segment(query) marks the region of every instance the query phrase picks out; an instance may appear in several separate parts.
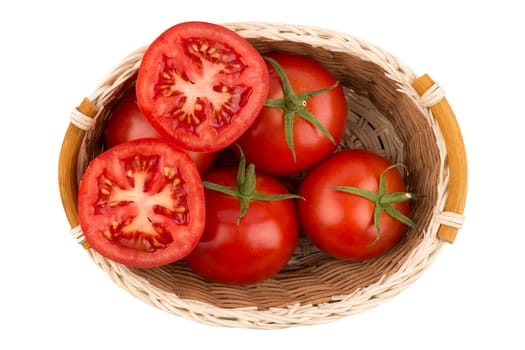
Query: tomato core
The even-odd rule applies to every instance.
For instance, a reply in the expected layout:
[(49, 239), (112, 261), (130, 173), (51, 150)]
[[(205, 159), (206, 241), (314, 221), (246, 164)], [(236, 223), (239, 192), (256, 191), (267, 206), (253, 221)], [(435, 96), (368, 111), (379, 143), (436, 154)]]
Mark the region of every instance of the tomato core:
[(176, 98), (166, 118), (172, 118), (176, 125), (198, 134), (198, 128), (206, 120), (207, 115), (211, 115), (211, 125), (215, 128), (219, 129), (230, 123), (232, 118), (247, 102), (252, 89), (242, 84), (234, 84), (235, 79), (246, 67), (232, 48), (219, 43), (197, 38), (182, 39), (180, 44), (191, 65), (188, 70), (185, 63), (179, 59), (172, 58), (164, 55), (162, 61), (158, 79), (155, 85), (155, 98), (169, 97)]
[(134, 157), (121, 160), (126, 176), (126, 182), (120, 186), (116, 179), (111, 179), (106, 171), (99, 178), (99, 196), (94, 209), (96, 215), (108, 214), (116, 208), (125, 207), (129, 210), (116, 212), (107, 223), (106, 228), (102, 231), (105, 237), (112, 241), (125, 247), (146, 251), (152, 251), (164, 248), (173, 241), (172, 235), (165, 231), (159, 217), (164, 217), (174, 221), (178, 224), (186, 224), (188, 220), (188, 206), (186, 198), (187, 193), (182, 179), (177, 168), (161, 167), (159, 157), (155, 156), (146, 157), (138, 155)]

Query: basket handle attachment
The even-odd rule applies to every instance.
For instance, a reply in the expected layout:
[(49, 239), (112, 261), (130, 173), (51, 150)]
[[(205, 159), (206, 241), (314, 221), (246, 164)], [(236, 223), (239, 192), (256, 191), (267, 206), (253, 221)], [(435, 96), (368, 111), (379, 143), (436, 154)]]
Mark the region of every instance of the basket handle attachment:
[[(78, 187), (76, 174), (77, 168), (77, 157), (86, 131), (94, 127), (95, 120), (94, 118), (98, 112), (97, 108), (85, 97), (80, 105), (72, 111), (70, 119), (71, 121), (65, 134), (60, 153), (58, 166), (59, 170), (58, 177), (60, 194), (66, 216), (72, 229), (72, 234), (80, 234), (77, 203)], [(80, 242), (85, 249), (89, 248), (88, 244), (83, 238)]]
[(449, 243), (453, 243), (462, 224), (467, 191), (468, 178), (467, 159), (463, 138), (455, 115), (439, 86), (432, 79), (426, 74), (413, 81), (412, 85), (419, 94), (424, 97), (430, 108), (442, 132), (447, 151), (449, 170), (449, 178), (448, 197), (444, 207), (444, 211), (440, 216), (440, 226), (437, 234), (439, 238)]

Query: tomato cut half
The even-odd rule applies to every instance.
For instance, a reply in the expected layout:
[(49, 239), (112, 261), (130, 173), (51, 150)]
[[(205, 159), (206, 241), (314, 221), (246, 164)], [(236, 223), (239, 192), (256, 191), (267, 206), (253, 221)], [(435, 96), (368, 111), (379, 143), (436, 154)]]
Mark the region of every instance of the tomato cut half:
[(269, 90), (269, 79), (267, 67), (262, 57), (250, 43), (232, 30), (220, 25), (203, 22), (184, 22), (169, 28), (153, 41), (144, 54), (138, 73), (136, 86), (137, 100), (139, 107), (151, 123), (162, 135), (188, 150), (205, 152), (216, 151), (229, 146), (252, 124), (263, 106)]
[(116, 262), (135, 267), (151, 267), (163, 265), (182, 259), (190, 253), (201, 237), (205, 221), (204, 194), (199, 172), (190, 157), (179, 148), (166, 140), (149, 138), (125, 142), (111, 148), (91, 161), (82, 177), (79, 188), (78, 205), (80, 226), (90, 246), (102, 255)]

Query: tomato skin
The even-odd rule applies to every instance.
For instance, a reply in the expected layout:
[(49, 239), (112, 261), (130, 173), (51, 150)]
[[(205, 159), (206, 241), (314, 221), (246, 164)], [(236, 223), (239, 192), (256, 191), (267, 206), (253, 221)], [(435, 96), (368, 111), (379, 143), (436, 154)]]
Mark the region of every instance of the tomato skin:
[[(333, 186), (348, 186), (361, 188), (371, 191), (377, 192), (381, 173), (392, 164), (382, 157), (368, 151), (360, 150), (345, 150), (334, 154), (319, 164), (307, 174), (301, 184), (298, 193), (306, 199), (297, 203), (301, 225), (304, 232), (321, 250), (337, 258), (356, 260), (365, 260), (384, 254), (400, 241), (406, 229), (406, 225), (383, 212), (380, 217), (380, 239), (374, 243), (376, 239), (376, 229), (373, 216), (374, 210), (374, 203), (367, 199), (355, 195), (329, 189)], [(403, 179), (397, 169), (390, 169), (386, 175), (387, 193), (396, 192), (406, 192), (406, 187)], [(406, 201), (392, 205), (396, 209), (406, 216), (409, 212), (409, 205)]]
[[(138, 107), (136, 99), (136, 94), (133, 88), (120, 99), (114, 107), (108, 120), (104, 132), (105, 142), (106, 146), (110, 148), (122, 143), (133, 140), (143, 138), (162, 138), (158, 131), (150, 124)], [(215, 161), (217, 154), (216, 152), (196, 152), (184, 150), (192, 159), (195, 162), (200, 174), (203, 175), (211, 168)]]
[(153, 127), (138, 108), (136, 101), (136, 95), (132, 89), (122, 97), (117, 103), (113, 109), (105, 127), (104, 133), (105, 143), (108, 148), (113, 147), (121, 143), (141, 138), (161, 138), (161, 135)]
[[(313, 114), (330, 133), (334, 139), (334, 144), (323, 133), (309, 122), (297, 116), (294, 119), (293, 133), (296, 156), (295, 162), (292, 153), (286, 142), (284, 125), (283, 110), (279, 108), (264, 107), (253, 124), (237, 141), (245, 153), (247, 161), (255, 164), (258, 170), (276, 176), (290, 175), (308, 169), (333, 152), (341, 140), (345, 132), (347, 116), (346, 103), (342, 87), (339, 86), (307, 100), (306, 109)], [(306, 56), (282, 52), (266, 54), (279, 63), (284, 70), (296, 94), (312, 91), (328, 87), (336, 83), (336, 78), (319, 64)], [(283, 91), (281, 79), (275, 69), (267, 62), (270, 78), (270, 89), (268, 95), (269, 99), (283, 99)]]
[[(247, 212), (237, 225), (240, 206), (238, 199), (209, 189), (205, 189), (206, 211), (207, 215), (205, 229), (200, 241), (193, 251), (185, 260), (194, 272), (209, 280), (221, 283), (234, 284), (249, 284), (258, 282), (269, 278), (277, 273), (286, 265), (296, 246), (298, 238), (298, 224), (295, 200), (262, 201), (256, 200), (251, 201)], [(256, 192), (271, 194), (278, 194), (287, 193), (286, 188), (275, 178), (259, 173), (256, 177)], [(206, 175), (205, 180), (233, 188), (236, 183), (237, 169), (225, 168), (212, 171)]]
[(78, 210), (80, 225), (86, 239), (91, 247), (107, 258), (125, 265), (144, 268), (164, 265), (181, 259), (189, 254), (202, 235), (205, 220), (204, 193), (199, 173), (193, 161), (179, 148), (166, 140), (149, 138), (130, 141), (114, 146), (91, 161), (83, 175), (79, 186), (78, 197)]
[(184, 22), (170, 27), (154, 40), (144, 54), (138, 73), (136, 86), (138, 106), (159, 133), (185, 149), (202, 152), (218, 151), (230, 145), (253, 123), (267, 96), (269, 85), (268, 72), (263, 58), (248, 41), (233, 31), (221, 25), (203, 22)]

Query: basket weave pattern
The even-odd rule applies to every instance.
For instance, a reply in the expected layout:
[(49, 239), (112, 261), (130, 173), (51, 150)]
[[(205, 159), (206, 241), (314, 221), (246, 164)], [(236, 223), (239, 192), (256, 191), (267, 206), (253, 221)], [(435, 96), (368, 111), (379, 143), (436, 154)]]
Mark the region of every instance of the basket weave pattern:
[[(273, 278), (257, 284), (246, 286), (231, 286), (207, 282), (198, 277), (182, 262), (151, 269), (130, 268), (107, 260), (91, 249), (86, 250), (94, 261), (118, 285), (145, 302), (176, 315), (213, 325), (267, 329), (323, 323), (367, 310), (395, 296), (416, 280), (436, 258), (444, 242), (437, 235), (437, 231), (444, 223), (458, 229), (461, 224), (462, 214), (449, 213), (445, 210), (450, 180), (447, 148), (440, 128), (430, 108), (442, 99), (441, 90), (437, 88), (426, 94), (419, 94), (412, 84), (419, 78), (395, 57), (375, 46), (351, 36), (319, 28), (263, 23), (232, 23), (224, 25), (244, 36), (260, 53), (278, 50), (306, 54), (319, 62), (336, 76), (344, 87), (348, 105), (348, 127), (340, 148), (365, 148), (382, 155), (394, 162), (402, 162), (409, 168), (405, 175), (409, 191), (426, 195), (412, 204), (412, 216), (418, 225), (418, 230), (409, 230), (400, 244), (383, 256), (364, 262), (352, 262), (332, 258), (319, 251), (308, 239), (302, 236), (296, 250), (285, 269)], [(109, 74), (88, 98), (95, 109), (93, 125), (87, 126), (78, 151), (71, 156), (77, 161), (74, 179), (77, 183), (90, 160), (103, 150), (101, 139), (103, 129), (112, 107), (127, 90), (133, 86), (145, 47), (130, 54)], [(76, 228), (75, 216), (70, 214), (70, 223)]]

